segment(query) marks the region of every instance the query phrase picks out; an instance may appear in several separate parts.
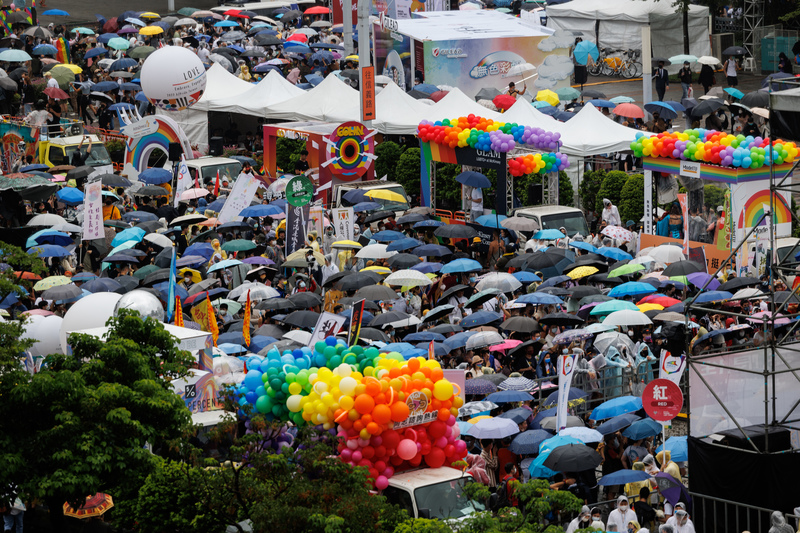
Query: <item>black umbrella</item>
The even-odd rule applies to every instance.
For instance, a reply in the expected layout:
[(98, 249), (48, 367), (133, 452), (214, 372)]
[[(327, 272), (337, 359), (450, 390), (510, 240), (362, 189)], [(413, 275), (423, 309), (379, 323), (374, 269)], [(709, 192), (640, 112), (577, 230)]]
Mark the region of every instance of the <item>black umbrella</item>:
[(306, 329), (312, 329), (316, 324), (320, 315), (321, 314), (311, 311), (300, 310), (302, 311), (295, 311), (286, 316), (283, 320), (284, 323)]
[(718, 98), (702, 100), (700, 103), (691, 110), (691, 116), (697, 118), (710, 114), (725, 106), (725, 102)]
[(170, 270), (167, 268), (163, 268), (158, 270), (147, 275), (142, 283), (143, 286), (151, 286), (157, 283), (164, 281), (168, 281), (170, 276)]
[(536, 253), (527, 261), (525, 268), (527, 270), (541, 270), (547, 268), (555, 268), (560, 273), (570, 264), (569, 260), (556, 254)]
[(506, 268), (524, 269), (527, 261), (534, 257), (534, 253), (524, 253), (513, 258), (506, 263)]
[(263, 300), (257, 304), (256, 308), (260, 310), (274, 311), (281, 310), (292, 310), (297, 308), (298, 306), (290, 300), (283, 298), (273, 298), (269, 299)]
[(539, 326), (536, 320), (528, 317), (516, 316), (509, 318), (500, 324), (500, 328), (505, 330), (526, 333), (532, 333), (540, 330)]
[(323, 303), (323, 298), (319, 295), (309, 292), (302, 292), (289, 296), (288, 300), (294, 304), (299, 308), (308, 308), (320, 305)]
[(410, 96), (418, 100), (423, 99), (428, 99), (430, 98), (430, 94), (420, 91), (416, 90), (412, 90), (408, 92), (409, 96)]
[(408, 269), (422, 262), (419, 257), (411, 254), (406, 253), (402, 253), (394, 256), (388, 259), (388, 263), (390, 267), (400, 269)]
[[(341, 298), (338, 303), (344, 306), (351, 306), (361, 300), (361, 298), (353, 297), (349, 297)], [(371, 300), (365, 300), (364, 305), (366, 310), (370, 310), (381, 311), (381, 307), (375, 302)]]
[(152, 185), (148, 185), (137, 190), (134, 194), (136, 196), (148, 196), (153, 197), (164, 196), (168, 196), (168, 191), (162, 187)]
[(210, 289), (216, 285), (220, 284), (220, 280), (215, 278), (209, 278), (193, 285), (189, 288), (188, 292), (190, 296), (198, 293), (206, 291)]
[(596, 468), (602, 461), (601, 455), (591, 448), (583, 444), (576, 444), (573, 443), (560, 446), (551, 451), (544, 463), (545, 466), (555, 471), (562, 472), (577, 472)]
[(788, 300), (789, 304), (796, 304), (800, 303), (800, 298), (796, 295), (789, 291), (777, 291), (774, 295), (775, 303), (781, 304)]
[(274, 46), (281, 45), (283, 42), (279, 37), (271, 35), (261, 34), (255, 36), (256, 43), (262, 46)]
[(719, 286), (717, 290), (725, 291), (734, 292), (742, 288), (760, 285), (761, 283), (758, 278), (750, 277), (736, 277), (726, 282)]
[(443, 293), (439, 299), (439, 302), (445, 301), (451, 296), (463, 290), (467, 290), (472, 291), (472, 288), (462, 284), (458, 284), (449, 288)]
[(136, 289), (139, 285), (141, 281), (137, 278), (132, 276), (119, 276), (114, 280), (117, 282), (124, 288), (125, 292), (127, 292)]
[(517, 354), (524, 354), (528, 346), (534, 346), (534, 352), (535, 354), (544, 343), (544, 340), (534, 340), (530, 339), (517, 346), (508, 352), (508, 356), (514, 356)]
[(399, 224), (414, 223), (429, 219), (426, 216), (419, 213), (407, 213), (402, 216), (395, 221)]
[(663, 272), (663, 275), (668, 277), (679, 276), (685, 276), (692, 273), (699, 272), (705, 272), (706, 270), (705, 266), (693, 261), (687, 260), (681, 260), (668, 265)]
[(651, 60), (652, 64), (656, 65), (661, 62), (663, 62), (665, 66), (667, 66), (671, 65), (671, 61), (669, 59), (661, 57), (653, 57)]
[(165, 269), (170, 267), (172, 259), (172, 248), (164, 248), (157, 254), (153, 262), (155, 265)]
[(100, 176), (103, 185), (111, 187), (121, 187), (126, 188), (132, 186), (131, 182), (122, 176), (113, 174), (104, 174)]
[(597, 90), (591, 89), (586, 89), (581, 92), (581, 98), (598, 99), (606, 99), (606, 95), (602, 92)]
[(265, 324), (254, 331), (254, 334), (264, 336), (275, 338), (281, 338), (286, 332), (286, 330), (274, 324)]
[(549, 294), (560, 297), (567, 297), (570, 293), (566, 289), (559, 287), (546, 287), (544, 288), (539, 288), (536, 292)]
[(256, 57), (260, 58), (262, 57), (266, 57), (266, 53), (255, 50), (247, 50), (243, 53), (242, 53), (240, 57)]
[(369, 324), (370, 327), (380, 326), (386, 324), (395, 322), (399, 322), (408, 320), (413, 316), (406, 313), (398, 311), (391, 311), (389, 312), (380, 314), (373, 319)]
[(439, 333), (445, 335), (452, 333), (457, 333), (463, 331), (463, 329), (460, 325), (454, 324), (442, 324), (426, 330), (435, 333)]
[(355, 298), (358, 300), (363, 299), (375, 301), (389, 301), (397, 299), (398, 297), (397, 293), (388, 286), (373, 284), (359, 289), (355, 294)]
[(577, 316), (562, 312), (557, 312), (546, 315), (539, 320), (539, 324), (549, 325), (570, 326), (575, 326), (583, 324), (584, 320)]
[(343, 291), (356, 291), (363, 287), (377, 284), (380, 280), (380, 275), (372, 272), (360, 272), (344, 277), (334, 285)]
[(603, 294), (594, 294), (581, 298), (578, 303), (580, 307), (587, 305), (591, 303), (601, 303), (605, 301), (609, 301), (615, 299)]
[(589, 282), (596, 283), (602, 283), (606, 285), (618, 285), (624, 283), (622, 279), (618, 277), (609, 277), (607, 273), (599, 273), (590, 276), (587, 278)]
[(157, 221), (147, 221), (141, 222), (134, 226), (143, 229), (148, 233), (156, 233), (158, 230), (163, 228), (162, 224)]
[(69, 284), (61, 285), (53, 287), (44, 291), (40, 296), (45, 300), (67, 300), (76, 298), (82, 295), (82, 289), (71, 283)]
[(387, 335), (382, 331), (376, 328), (366, 327), (362, 327), (359, 333), (359, 337), (371, 340), (384, 342), (389, 343), (391, 341)]
[(90, 166), (84, 165), (75, 168), (67, 172), (65, 178), (67, 181), (71, 179), (76, 179), (87, 178), (95, 169)]
[(570, 293), (570, 298), (579, 300), (584, 297), (593, 295), (598, 294), (601, 292), (599, 288), (591, 286), (578, 286), (574, 287), (571, 287), (566, 290)]
[(355, 274), (355, 272), (351, 271), (344, 271), (342, 272), (338, 272), (334, 274), (327, 278), (327, 279), (323, 285), (325, 287), (329, 287), (338, 281), (347, 276)]
[(461, 224), (451, 224), (438, 227), (434, 232), (435, 235), (440, 237), (455, 238), (462, 238), (471, 239), (479, 235), (476, 230), (469, 226)]
[(303, 13), (298, 10), (290, 10), (286, 12), (285, 12), (281, 20), (284, 21), (298, 19), (302, 17)]
[(741, 100), (741, 103), (752, 108), (753, 107), (758, 107), (767, 108), (769, 105), (769, 93), (762, 91), (753, 91), (744, 95)]
[(749, 55), (746, 49), (740, 46), (731, 46), (723, 50), (722, 54), (725, 55), (740, 56)]

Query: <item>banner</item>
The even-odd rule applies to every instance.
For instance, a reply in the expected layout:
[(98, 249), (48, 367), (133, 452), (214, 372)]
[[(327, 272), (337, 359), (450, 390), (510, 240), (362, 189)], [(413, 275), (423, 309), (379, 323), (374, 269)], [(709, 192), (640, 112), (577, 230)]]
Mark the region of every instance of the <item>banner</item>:
[(167, 301), (166, 318), (165, 322), (169, 323), (172, 319), (175, 312), (175, 305), (177, 276), (176, 272), (177, 252), (177, 247), (173, 246), (172, 249), (172, 254), (169, 275), (169, 281)]
[(352, 346), (357, 342), (360, 332), (361, 324), (365, 307), (365, 300), (363, 299), (353, 304), (351, 317), (348, 338), (348, 345)]
[(245, 307), (243, 315), (243, 337), (245, 342), (245, 346), (249, 346), (251, 341), (250, 334), (251, 308), (250, 290), (247, 291), (246, 302)]
[[(703, 247), (690, 247), (689, 252), (688, 259), (692, 261), (696, 262), (701, 265), (707, 265), (705, 250)], [(708, 273), (714, 274), (714, 270)]]
[(84, 214), (82, 239), (87, 240), (100, 239), (105, 237), (103, 222), (102, 197), (102, 184), (101, 180), (96, 180), (85, 184)]
[(207, 292), (206, 305), (206, 312), (208, 319), (209, 330), (212, 334), (214, 347), (217, 345), (217, 341), (219, 334), (219, 329), (217, 324), (215, 312), (209, 296)]
[(673, 356), (668, 350), (662, 350), (660, 358), (659, 371), (659, 379), (667, 379), (678, 385), (682, 375), (686, 367), (686, 357), (682, 354), (679, 356)]
[(562, 354), (558, 359), (558, 388), (557, 417), (556, 422), (557, 432), (566, 427), (568, 412), (569, 391), (574, 373), (575, 356), (572, 352), (567, 354)]
[(345, 208), (336, 208), (332, 209), (332, 222), (337, 240), (354, 240), (354, 220), (355, 222), (354, 212), (352, 207), (347, 207)]
[(286, 248), (285, 253), (287, 257), (292, 253), (300, 249), (305, 247), (305, 221), (309, 219), (309, 205), (299, 207), (287, 206), (288, 211), (286, 221)]
[(187, 165), (186, 164), (186, 160), (184, 155), (182, 155), (179, 165), (175, 190), (173, 207), (177, 208), (178, 207), (181, 194), (186, 190), (190, 189), (192, 185), (192, 179)]
[(324, 222), (324, 215), (323, 206), (310, 206), (309, 213), (309, 218), (307, 226), (310, 232), (312, 230), (316, 231), (318, 236), (321, 238), (323, 236)]
[(428, 359), (431, 360), (435, 360), (435, 345), (433, 340), (431, 340), (428, 347)]
[(199, 325), (202, 331), (209, 332), (210, 328), (208, 318), (208, 307), (202, 302), (198, 303), (200, 304), (193, 305), (190, 312), (193, 321)]
[(317, 322), (313, 330), (311, 338), (307, 346), (313, 349), (313, 348), (317, 342), (324, 341), (327, 337), (336, 335), (344, 324), (347, 317), (327, 312), (322, 312), (319, 317)]
[(731, 192), (729, 188), (725, 190), (724, 201), (724, 222), (721, 228), (718, 220), (717, 227), (717, 231), (715, 234), (715, 241), (718, 249), (724, 251), (732, 250), (731, 241), (732, 222), (731, 213)]
[(684, 235), (683, 242), (683, 250), (684, 254), (689, 255), (689, 249), (688, 212), (688, 202), (687, 195), (684, 193), (677, 195), (680, 205), (682, 214), (683, 224), (683, 231)]
[(175, 309), (176, 309), (174, 325), (180, 327), (184, 327), (184, 322), (181, 302), (179, 297), (176, 296), (176, 305)]
[(261, 182), (252, 174), (247, 174), (241, 173), (237, 178), (229, 195), (217, 218), (219, 224), (235, 221), (240, 221), (242, 218), (238, 215), (241, 211), (250, 205)]

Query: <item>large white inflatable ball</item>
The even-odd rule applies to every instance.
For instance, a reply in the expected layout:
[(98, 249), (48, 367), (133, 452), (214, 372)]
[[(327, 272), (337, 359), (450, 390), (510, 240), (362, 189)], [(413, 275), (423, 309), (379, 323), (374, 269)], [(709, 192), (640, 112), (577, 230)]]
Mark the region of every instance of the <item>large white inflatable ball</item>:
[(63, 320), (61, 317), (54, 315), (47, 316), (31, 315), (25, 325), (25, 331), (22, 337), (37, 341), (28, 349), (34, 357), (41, 356), (43, 357), (54, 353), (63, 354), (60, 341), (60, 330)]
[(107, 321), (114, 314), (115, 306), (122, 296), (121, 294), (104, 292), (91, 294), (80, 299), (69, 308), (63, 319), (60, 330), (60, 343), (63, 353), (68, 353), (67, 346), (67, 334), (70, 332), (94, 328), (104, 327)]
[(150, 103), (162, 109), (169, 111), (178, 111), (187, 109), (196, 103), (202, 96), (206, 88), (207, 78), (205, 67), (197, 55), (184, 48), (173, 46), (167, 46), (156, 51), (146, 58), (141, 70), (140, 77), (142, 90)]
[(114, 311), (114, 316), (118, 315), (121, 309), (130, 309), (138, 311), (142, 318), (150, 317), (163, 322), (166, 313), (160, 300), (150, 292), (143, 290), (133, 290), (123, 295), (116, 304)]

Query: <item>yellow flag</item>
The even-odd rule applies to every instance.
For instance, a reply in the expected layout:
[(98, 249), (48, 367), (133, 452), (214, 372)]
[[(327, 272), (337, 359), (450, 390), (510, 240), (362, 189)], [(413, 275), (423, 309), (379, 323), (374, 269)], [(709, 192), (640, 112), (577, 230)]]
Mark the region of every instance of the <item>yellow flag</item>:
[(243, 335), (245, 343), (245, 347), (250, 345), (250, 327), (251, 307), (250, 292), (248, 289), (246, 300), (246, 304), (243, 317)]

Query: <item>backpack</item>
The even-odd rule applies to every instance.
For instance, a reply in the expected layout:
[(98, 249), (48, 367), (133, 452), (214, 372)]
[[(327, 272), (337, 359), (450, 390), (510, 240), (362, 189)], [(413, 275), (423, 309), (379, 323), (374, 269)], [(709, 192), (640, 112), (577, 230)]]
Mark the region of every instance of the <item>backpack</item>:
[(504, 508), (512, 506), (509, 497), (508, 480), (504, 480), (498, 488), (496, 492), (490, 496), (489, 505), (490, 510), (495, 513)]

